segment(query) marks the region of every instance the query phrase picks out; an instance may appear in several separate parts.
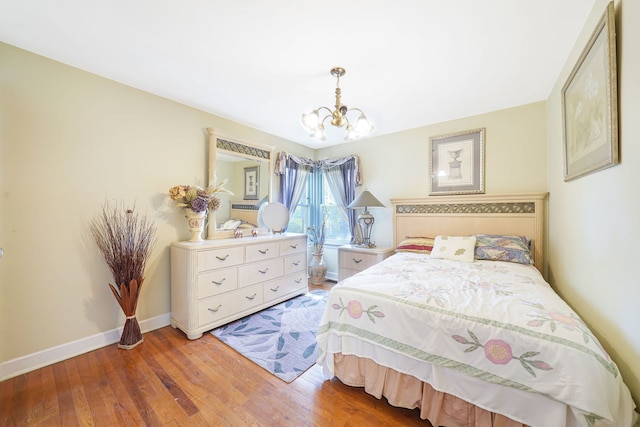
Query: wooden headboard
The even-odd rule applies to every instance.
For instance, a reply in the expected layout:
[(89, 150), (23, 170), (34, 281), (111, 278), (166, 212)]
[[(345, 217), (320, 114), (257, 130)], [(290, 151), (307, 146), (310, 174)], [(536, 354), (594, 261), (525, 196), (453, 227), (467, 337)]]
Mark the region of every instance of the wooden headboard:
[(525, 194), (446, 196), (434, 196), (426, 198), (392, 199), (394, 232), (394, 242), (396, 246), (408, 236), (434, 237), (438, 235), (462, 235), (485, 234), (520, 235), (528, 237), (532, 240), (532, 249), (536, 268), (544, 275), (544, 225), (546, 193), (527, 193)]
[(230, 211), (230, 215), (229, 219), (239, 219), (249, 223), (257, 226), (258, 222), (257, 215), (258, 217), (258, 210), (254, 203), (232, 202)]

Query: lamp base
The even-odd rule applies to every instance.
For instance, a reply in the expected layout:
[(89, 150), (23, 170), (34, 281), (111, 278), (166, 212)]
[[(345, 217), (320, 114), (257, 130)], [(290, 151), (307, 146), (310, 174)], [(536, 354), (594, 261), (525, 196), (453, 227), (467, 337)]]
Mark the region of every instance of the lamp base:
[(375, 247), (375, 243), (372, 243), (370, 239), (372, 228), (374, 221), (374, 217), (370, 214), (366, 208), (357, 218), (357, 222), (360, 228), (362, 236), (362, 242), (355, 245), (359, 247), (364, 247), (371, 248)]
[(362, 248), (374, 248), (377, 246), (373, 243), (371, 243), (365, 244), (367, 243), (363, 243), (357, 244), (357, 242), (354, 246)]

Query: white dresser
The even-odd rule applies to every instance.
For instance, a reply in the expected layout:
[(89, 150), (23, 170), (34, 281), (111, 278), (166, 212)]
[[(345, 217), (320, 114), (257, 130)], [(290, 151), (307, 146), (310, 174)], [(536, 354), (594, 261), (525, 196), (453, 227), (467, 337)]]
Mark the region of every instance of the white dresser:
[(307, 292), (307, 236), (303, 234), (284, 234), (232, 239), (209, 240), (202, 242), (174, 242), (171, 246), (171, 325), (184, 331), (189, 339), (198, 339), (204, 332), (296, 296)]

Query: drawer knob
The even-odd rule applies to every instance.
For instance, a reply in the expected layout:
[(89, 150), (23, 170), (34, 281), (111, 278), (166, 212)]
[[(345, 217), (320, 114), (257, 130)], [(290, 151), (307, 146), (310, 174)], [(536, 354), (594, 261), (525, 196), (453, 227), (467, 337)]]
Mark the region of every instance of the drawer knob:
[(251, 300), (256, 299), (254, 298), (258, 295), (255, 293), (253, 295), (249, 297), (250, 296), (245, 296), (246, 299)]
[(219, 311), (220, 307), (221, 309), (221, 304), (219, 305), (214, 309), (215, 308), (208, 308), (208, 310), (212, 312), (216, 312)]
[(294, 266), (298, 266), (300, 263), (300, 261), (294, 261), (296, 262), (292, 262), (292, 263)]
[(266, 274), (268, 272), (269, 268), (268, 267), (264, 270), (257, 270), (262, 274)]
[(216, 256), (217, 259), (221, 261), (225, 261), (229, 256), (229, 254), (225, 255), (224, 257)]
[(276, 292), (278, 291), (280, 286), (276, 286), (274, 290), (274, 288), (270, 288), (271, 291)]
[(264, 250), (258, 250), (260, 253), (264, 255), (265, 253), (266, 255), (269, 249), (268, 248)]
[(302, 279), (303, 278), (296, 280), (293, 281), (296, 283), (297, 284), (301, 283)]
[(221, 285), (226, 279), (227, 278), (223, 278), (222, 280), (218, 282), (214, 280), (210, 281), (214, 284), (217, 285)]
[(353, 257), (353, 262), (357, 264), (358, 264), (363, 261), (361, 260), (363, 259), (358, 259), (358, 260), (354, 258)]
[(299, 244), (292, 244), (289, 246), (293, 249), (297, 249), (298, 245)]

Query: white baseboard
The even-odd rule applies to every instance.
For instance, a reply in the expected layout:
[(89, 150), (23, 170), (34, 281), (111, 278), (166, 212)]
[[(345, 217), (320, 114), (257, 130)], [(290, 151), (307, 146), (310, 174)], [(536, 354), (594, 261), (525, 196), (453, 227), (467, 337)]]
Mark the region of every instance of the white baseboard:
[(337, 272), (327, 272), (325, 277), (329, 280), (336, 281), (337, 283), (338, 279), (338, 275)]
[[(24, 356), (4, 362), (0, 363), (0, 381), (2, 381), (63, 360), (115, 343), (119, 341), (122, 333), (123, 327), (121, 327), (91, 336), (43, 350)], [(168, 313), (149, 319), (139, 321), (140, 329), (144, 333), (166, 326), (170, 324), (170, 313)]]

